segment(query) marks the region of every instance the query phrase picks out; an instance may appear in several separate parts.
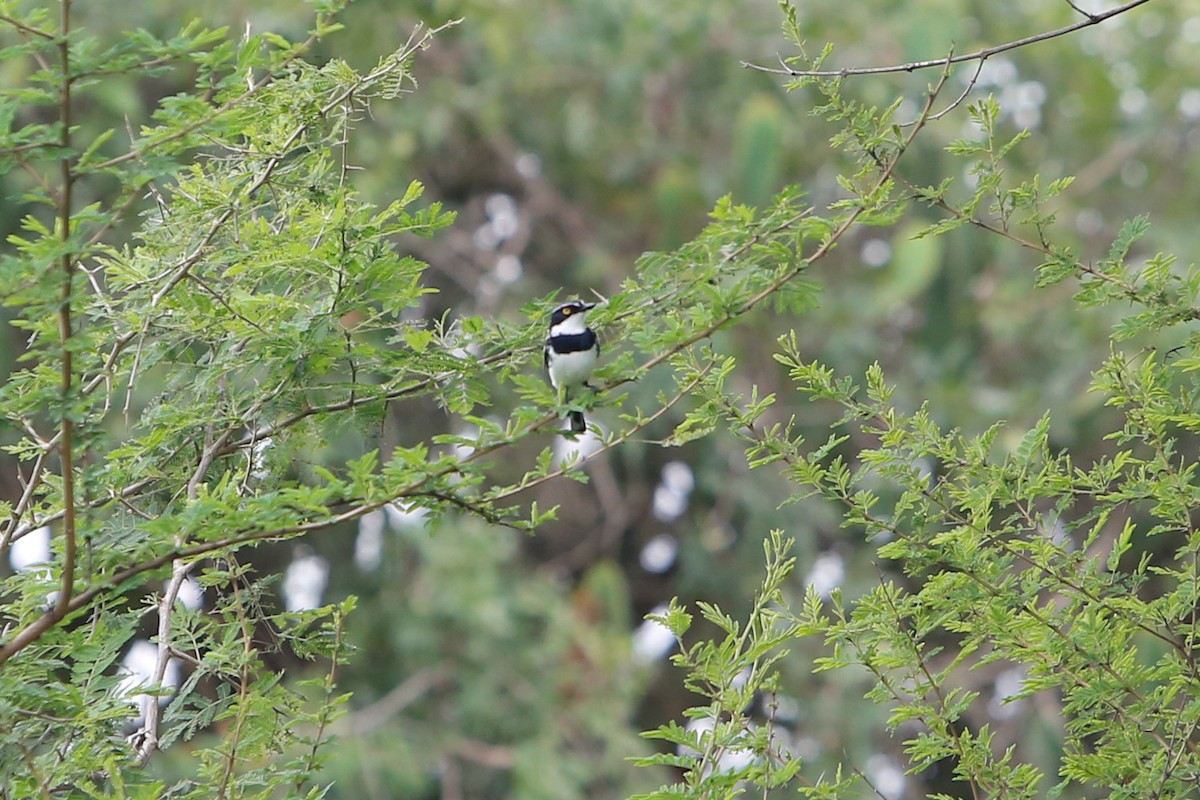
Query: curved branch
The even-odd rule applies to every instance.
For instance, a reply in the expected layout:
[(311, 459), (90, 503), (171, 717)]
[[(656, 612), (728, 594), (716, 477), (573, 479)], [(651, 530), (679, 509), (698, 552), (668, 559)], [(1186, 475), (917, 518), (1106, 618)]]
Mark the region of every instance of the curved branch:
[(790, 67), (773, 68), (742, 61), (741, 66), (758, 71), (795, 77), (832, 78), (862, 75), (872, 75), (908, 72), (938, 67), (944, 68), (957, 64), (984, 60), (998, 54), (1036, 43), (1060, 37), (1103, 22), (1149, 2), (1149, 0), (1131, 0), (1121, 5), (1099, 14), (1085, 14), (1085, 18), (1073, 24), (965, 54), (885, 66), (871, 67), (855, 67), (832, 70), (797, 70)]

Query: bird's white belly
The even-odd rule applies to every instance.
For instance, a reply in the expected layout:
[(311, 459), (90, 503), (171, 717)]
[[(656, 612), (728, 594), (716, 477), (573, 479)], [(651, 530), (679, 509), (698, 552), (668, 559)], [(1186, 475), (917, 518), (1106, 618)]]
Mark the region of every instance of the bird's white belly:
[(590, 350), (552, 355), (549, 368), (551, 382), (555, 387), (579, 385), (587, 381), (597, 361), (597, 355), (595, 349)]

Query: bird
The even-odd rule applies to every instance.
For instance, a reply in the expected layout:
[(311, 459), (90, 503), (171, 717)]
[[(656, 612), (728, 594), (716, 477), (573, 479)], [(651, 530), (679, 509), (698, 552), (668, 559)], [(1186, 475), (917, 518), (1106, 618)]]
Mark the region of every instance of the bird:
[[(564, 402), (568, 392), (572, 387), (584, 386), (591, 388), (587, 382), (598, 360), (600, 348), (596, 333), (586, 323), (586, 313), (597, 305), (574, 299), (555, 308), (551, 315), (548, 337), (544, 345), (544, 367), (550, 383), (558, 392), (560, 404)], [(582, 433), (586, 431), (586, 419), (581, 411), (573, 410), (568, 413), (571, 433)]]

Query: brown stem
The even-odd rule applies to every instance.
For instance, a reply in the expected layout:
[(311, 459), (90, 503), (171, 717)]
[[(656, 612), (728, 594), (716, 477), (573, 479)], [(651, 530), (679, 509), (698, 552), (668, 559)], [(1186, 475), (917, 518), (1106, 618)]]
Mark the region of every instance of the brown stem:
[(73, 169), (70, 153), (72, 120), (71, 95), (72, 84), (69, 42), (71, 0), (61, 0), (61, 31), (58, 44), (62, 74), (59, 95), (61, 126), (61, 144), (65, 154), (59, 159), (61, 190), (59, 206), (59, 236), (64, 246), (60, 261), (62, 285), (58, 318), (61, 343), (61, 401), (62, 405), (61, 436), (59, 446), (64, 510), (63, 523), (64, 544), (61, 589), (55, 605), (55, 613), (60, 617), (65, 614), (70, 602), (73, 588), (76, 551), (75, 479), (74, 470), (74, 423), (72, 419), (73, 361), (71, 348), (73, 279), (76, 263), (75, 257), (70, 251)]

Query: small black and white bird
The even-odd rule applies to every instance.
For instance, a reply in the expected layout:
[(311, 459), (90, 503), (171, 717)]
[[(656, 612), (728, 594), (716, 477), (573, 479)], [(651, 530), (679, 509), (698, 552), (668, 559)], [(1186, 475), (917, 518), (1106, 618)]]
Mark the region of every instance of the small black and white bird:
[[(560, 404), (565, 402), (567, 391), (574, 387), (585, 386), (597, 362), (600, 350), (597, 335), (586, 323), (586, 313), (597, 304), (573, 300), (556, 308), (551, 315), (549, 334), (544, 346), (544, 364), (551, 385), (558, 391)], [(586, 431), (586, 423), (583, 413), (579, 411), (570, 411), (569, 416), (571, 432), (581, 433)]]

